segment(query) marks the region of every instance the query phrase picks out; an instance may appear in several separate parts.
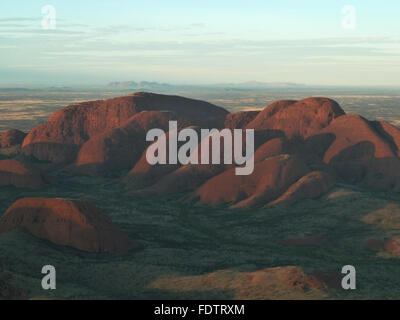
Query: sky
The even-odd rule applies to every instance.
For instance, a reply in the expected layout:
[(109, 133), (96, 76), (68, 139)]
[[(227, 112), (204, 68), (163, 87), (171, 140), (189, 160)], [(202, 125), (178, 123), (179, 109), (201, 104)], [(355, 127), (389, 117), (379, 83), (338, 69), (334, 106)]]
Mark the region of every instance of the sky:
[(314, 85), (376, 86), (400, 86), (400, 1), (396, 0), (310, 0), (306, 1), (292, 0), (201, 0), (153, 0), (149, 1), (123, 0), (46, 0), (0, 0), (0, 86), (105, 84), (114, 81), (154, 81), (181, 84), (237, 83), (251, 81), (274, 82), (291, 82)]

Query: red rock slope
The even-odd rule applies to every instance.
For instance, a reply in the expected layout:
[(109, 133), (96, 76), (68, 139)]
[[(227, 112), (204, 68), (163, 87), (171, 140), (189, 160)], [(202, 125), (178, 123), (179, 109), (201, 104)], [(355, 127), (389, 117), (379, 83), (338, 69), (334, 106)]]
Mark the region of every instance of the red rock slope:
[(249, 129), (262, 130), (276, 130), (283, 131), (288, 138), (299, 137), (305, 138), (318, 132), (325, 127), (334, 119), (344, 114), (342, 108), (333, 100), (326, 98), (309, 98), (299, 101), (285, 100), (274, 102), (257, 115), (258, 116), (245, 127)]
[(23, 141), (26, 135), (26, 133), (16, 129), (11, 129), (4, 132), (1, 136), (1, 147), (4, 148), (13, 147), (11, 146), (22, 144)]
[(29, 164), (19, 161), (12, 159), (8, 159), (6, 160), (0, 160), (0, 186), (12, 185), (16, 187), (22, 188), (26, 188), (37, 189), (42, 187), (46, 184), (40, 172), (36, 168)]
[(171, 96), (148, 93), (137, 93), (127, 96), (105, 100), (93, 101), (70, 106), (55, 112), (45, 124), (40, 125), (32, 130), (25, 139), (22, 146), (22, 152), (26, 155), (31, 155), (41, 160), (51, 161), (61, 163), (69, 163), (75, 160), (80, 147), (93, 136), (124, 125), (132, 116), (143, 111), (172, 111), (183, 117), (193, 119), (197, 124), (215, 127), (222, 127), (228, 111), (206, 102), (175, 96)]
[(118, 230), (102, 212), (92, 204), (83, 201), (52, 198), (24, 198), (15, 202), (3, 215), (0, 219), (0, 233), (7, 232), (18, 227), (23, 228), (35, 236), (41, 238), (46, 239), (58, 245), (70, 246), (82, 250), (92, 252), (105, 252), (117, 254), (125, 254), (131, 249), (136, 248), (137, 244), (124, 234)]

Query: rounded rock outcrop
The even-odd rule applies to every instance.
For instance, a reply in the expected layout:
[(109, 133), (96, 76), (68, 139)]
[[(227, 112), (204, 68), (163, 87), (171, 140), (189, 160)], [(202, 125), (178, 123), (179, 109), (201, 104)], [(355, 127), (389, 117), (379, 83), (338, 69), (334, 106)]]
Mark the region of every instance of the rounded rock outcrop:
[(105, 215), (97, 208), (93, 205), (85, 201), (54, 198), (22, 198), (14, 203), (3, 215), (0, 219), (0, 233), (4, 233), (12, 230), (16, 228), (22, 228), (37, 237), (48, 240), (58, 245), (69, 246), (85, 251), (92, 252), (104, 252), (118, 254), (125, 254), (131, 249), (139, 247), (138, 245), (126, 235), (117, 229)]
[(30, 164), (26, 163), (13, 159), (7, 159), (5, 160), (0, 160), (0, 186), (12, 185), (18, 188), (23, 188), (38, 189), (44, 186), (46, 183), (40, 171)]
[(5, 131), (1, 136), (1, 147), (4, 148), (12, 147), (13, 146), (22, 144), (23, 141), (26, 135), (26, 133), (16, 129), (12, 129)]
[(272, 103), (256, 116), (254, 120), (249, 123), (246, 127), (247, 129), (264, 130), (275, 130), (284, 132), (287, 138), (300, 137), (304, 139), (319, 132), (321, 130), (329, 125), (332, 120), (345, 114), (345, 113), (338, 103), (333, 100), (326, 98), (316, 98), (309, 98), (298, 101), (292, 100), (283, 100)]
[(74, 161), (81, 146), (93, 136), (118, 127), (124, 126), (132, 116), (143, 111), (171, 111), (183, 117), (192, 119), (199, 125), (215, 127), (222, 127), (228, 112), (224, 109), (203, 101), (174, 96), (140, 92), (122, 97), (104, 100), (92, 101), (69, 106), (57, 111), (43, 124), (32, 129), (24, 140), (22, 146), (22, 154), (33, 156), (40, 160), (61, 163), (70, 163)]

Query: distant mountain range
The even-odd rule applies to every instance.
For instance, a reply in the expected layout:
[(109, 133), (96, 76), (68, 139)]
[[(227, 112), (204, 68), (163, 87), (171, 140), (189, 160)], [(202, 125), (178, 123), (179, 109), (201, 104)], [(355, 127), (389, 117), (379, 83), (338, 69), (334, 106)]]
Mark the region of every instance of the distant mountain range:
[(292, 88), (305, 87), (307, 85), (288, 82), (268, 82), (250, 81), (239, 83), (220, 83), (214, 84), (192, 85), (183, 85), (164, 83), (144, 81), (117, 81), (115, 82), (110, 82), (107, 87), (123, 89), (167, 89), (187, 87), (207, 87), (230, 88), (251, 89), (274, 88)]
[(108, 87), (117, 88), (122, 88), (120, 89), (127, 88), (136, 88), (145, 89), (164, 88), (169, 88), (174, 87), (173, 85), (166, 83), (151, 82), (145, 81), (138, 81), (140, 82), (132, 81), (125, 81), (121, 82), (117, 81), (118, 82), (111, 82), (107, 85)]

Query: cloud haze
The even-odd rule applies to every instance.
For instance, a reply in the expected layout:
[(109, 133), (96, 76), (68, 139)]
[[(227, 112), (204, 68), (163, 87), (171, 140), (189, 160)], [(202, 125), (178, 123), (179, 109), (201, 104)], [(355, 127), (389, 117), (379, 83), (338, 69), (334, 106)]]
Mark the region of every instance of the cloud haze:
[[(169, 7), (158, 0), (149, 4), (119, 1), (112, 2), (98, 1), (96, 11), (91, 10), (94, 2), (82, 6), (76, 1), (63, 2), (53, 0), (57, 13), (57, 30), (45, 30), (41, 28), (42, 4), (25, 1), (16, 2), (6, 0), (7, 6), (0, 14), (0, 85), (22, 84), (26, 82), (57, 83), (101, 83), (116, 80), (151, 80), (175, 83), (196, 83), (239, 82), (253, 80), (272, 82), (296, 82), (312, 84), (343, 85), (399, 85), (398, 76), (400, 69), (400, 23), (393, 11), (400, 7), (395, 1), (385, 2), (385, 8), (381, 7), (378, 1), (354, 1), (357, 12), (357, 27), (353, 30), (345, 30), (341, 26), (343, 4), (339, 1), (326, 1), (326, 6), (312, 0), (306, 8), (293, 1), (281, 1), (292, 6), (286, 6), (250, 0), (248, 5), (233, 1), (229, 7), (226, 1), (216, 4), (206, 1), (202, 7), (172, 1)], [(21, 16), (16, 15), (20, 10)]]

